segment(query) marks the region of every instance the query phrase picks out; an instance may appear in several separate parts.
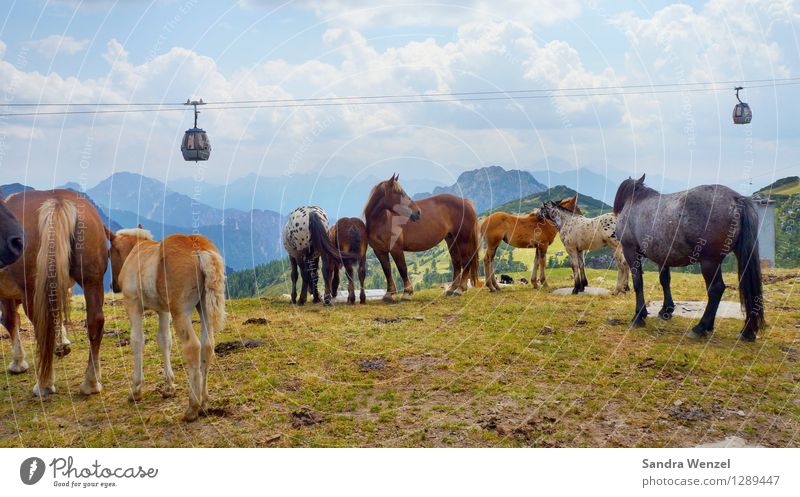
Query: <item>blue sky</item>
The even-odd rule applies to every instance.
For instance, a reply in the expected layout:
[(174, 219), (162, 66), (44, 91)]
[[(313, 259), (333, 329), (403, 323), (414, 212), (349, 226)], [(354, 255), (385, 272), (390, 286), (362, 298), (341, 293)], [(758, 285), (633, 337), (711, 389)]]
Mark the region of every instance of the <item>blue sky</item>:
[[(348, 2), (247, 0), (237, 3), (185, 0), (53, 1), (3, 2), (0, 36), (0, 85), (5, 103), (54, 102), (175, 102), (198, 96), (210, 101), (603, 86), (797, 77), (800, 66), (800, 46), (796, 31), (800, 9), (793, 1), (622, 2), (555, 0), (442, 2)], [(255, 172), (267, 176), (295, 173), (354, 176), (387, 174), (399, 168), (405, 176), (450, 182), (463, 170), (494, 164), (528, 170), (584, 168), (656, 174), (687, 184), (720, 182), (745, 190), (800, 171), (797, 85), (744, 90), (755, 115), (752, 127), (731, 125), (732, 91), (413, 105), (208, 111), (201, 115), (201, 125), (209, 130), (214, 148), (211, 161), (200, 170), (179, 158), (179, 140), (192, 119), (189, 113), (0, 118), (0, 183), (17, 181), (45, 188), (72, 180), (90, 186), (117, 170), (136, 171), (164, 180), (201, 174), (206, 181), (221, 183)]]

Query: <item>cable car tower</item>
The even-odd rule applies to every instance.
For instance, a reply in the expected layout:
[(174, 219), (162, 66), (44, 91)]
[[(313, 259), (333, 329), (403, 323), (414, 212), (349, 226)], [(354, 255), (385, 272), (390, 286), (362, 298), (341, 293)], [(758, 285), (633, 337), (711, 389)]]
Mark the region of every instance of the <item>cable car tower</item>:
[(198, 100), (193, 100), (187, 99), (184, 105), (190, 105), (194, 107), (194, 127), (187, 130), (184, 135), (181, 146), (181, 150), (184, 160), (189, 161), (205, 161), (209, 159), (211, 150), (211, 146), (206, 131), (197, 126), (198, 117), (199, 113), (198, 108), (199, 105), (205, 105), (202, 99)]

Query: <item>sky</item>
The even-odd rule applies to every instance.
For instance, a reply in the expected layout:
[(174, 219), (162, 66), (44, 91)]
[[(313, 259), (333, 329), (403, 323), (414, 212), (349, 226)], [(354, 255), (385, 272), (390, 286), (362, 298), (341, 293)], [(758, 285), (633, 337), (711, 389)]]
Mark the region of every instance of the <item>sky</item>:
[[(4, 1), (0, 9), (0, 103), (175, 103), (198, 97), (210, 102), (543, 89), (542, 98), (402, 104), (226, 109), (205, 109), (199, 124), (209, 132), (213, 147), (211, 160), (203, 164), (182, 161), (179, 149), (183, 132), (193, 124), (191, 112), (138, 112), (57, 116), (0, 116), (0, 183), (19, 182), (44, 189), (73, 181), (87, 188), (117, 171), (134, 171), (165, 181), (191, 177), (219, 184), (253, 173), (268, 176), (292, 174), (379, 176), (399, 171), (402, 177), (452, 183), (461, 171), (492, 165), (527, 170), (588, 168), (601, 173), (613, 170), (637, 176), (644, 172), (686, 184), (723, 183), (745, 192), (800, 171), (799, 85), (746, 84), (741, 96), (753, 107), (753, 123), (747, 127), (731, 124), (735, 82), (792, 78), (800, 74), (799, 5), (789, 0), (714, 0), (688, 3), (551, 0), (437, 2), (344, 0), (245, 0), (238, 2), (187, 0)], [(563, 89), (642, 85), (648, 92), (637, 94), (564, 96)], [(720, 82), (724, 92), (654, 91), (660, 84)], [(61, 107), (5, 107), (3, 113), (57, 110)]]

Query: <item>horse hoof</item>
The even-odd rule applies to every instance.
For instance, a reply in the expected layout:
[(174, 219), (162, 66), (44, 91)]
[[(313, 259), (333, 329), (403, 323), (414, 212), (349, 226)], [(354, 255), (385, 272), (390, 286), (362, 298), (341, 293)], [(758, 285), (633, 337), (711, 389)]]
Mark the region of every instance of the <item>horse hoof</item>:
[(646, 326), (646, 322), (645, 319), (641, 318), (642, 319), (634, 319), (631, 323), (629, 328), (633, 329), (634, 328), (642, 328)]
[(40, 387), (38, 383), (33, 387), (33, 395), (40, 398), (43, 398), (56, 393), (56, 389), (54, 385), (51, 385), (42, 389)]
[(383, 296), (382, 300), (383, 302), (388, 303), (395, 303), (395, 301), (394, 297), (391, 293), (387, 293)]
[(199, 408), (189, 407), (184, 413), (182, 419), (186, 422), (192, 422), (197, 420), (199, 416)]
[(137, 392), (131, 392), (128, 396), (128, 402), (132, 403), (136, 403), (142, 401), (143, 397), (143, 395), (141, 391)]
[(89, 395), (96, 394), (101, 392), (103, 388), (101, 382), (96, 382), (92, 384), (85, 381), (79, 386), (79, 392), (83, 395)]
[(411, 294), (407, 293), (404, 293), (401, 298), (401, 301), (411, 301), (412, 299)]
[(175, 390), (174, 386), (170, 387), (165, 386), (161, 388), (161, 392), (162, 398), (166, 399), (173, 398), (175, 395)]
[(663, 311), (659, 311), (659, 318), (666, 321), (671, 319), (673, 315), (673, 311), (667, 311), (661, 310)]
[(457, 297), (462, 295), (463, 293), (460, 289), (456, 289), (454, 290), (448, 290), (446, 293), (447, 296), (452, 296)]
[(707, 331), (704, 329), (697, 326), (692, 329), (692, 330), (688, 332), (686, 336), (691, 339), (699, 339), (706, 338), (707, 336)]
[(65, 357), (66, 356), (71, 353), (71, 348), (70, 344), (58, 344), (55, 348), (54, 353), (56, 357), (61, 358)]
[(24, 360), (18, 363), (13, 362), (9, 365), (7, 369), (8, 373), (13, 374), (21, 374), (26, 372), (29, 368), (28, 362)]
[(330, 299), (325, 299), (324, 302), (324, 306), (325, 306), (329, 307), (333, 305), (332, 304)]
[(750, 332), (743, 332), (739, 335), (738, 339), (743, 341), (750, 342), (755, 342), (756, 340), (756, 336), (754, 333)]

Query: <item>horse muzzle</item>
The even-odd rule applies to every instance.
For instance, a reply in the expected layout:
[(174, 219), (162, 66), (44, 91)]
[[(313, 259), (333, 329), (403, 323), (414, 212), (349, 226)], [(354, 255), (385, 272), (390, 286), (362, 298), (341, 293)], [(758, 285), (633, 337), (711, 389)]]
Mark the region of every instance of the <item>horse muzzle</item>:
[(409, 217), (412, 222), (414, 222), (418, 221), (421, 217), (421, 212), (419, 211), (414, 211)]
[(23, 253), (24, 247), (23, 237), (19, 235), (13, 235), (6, 240), (5, 245), (1, 251), (0, 249), (0, 267), (6, 266), (16, 262)]

